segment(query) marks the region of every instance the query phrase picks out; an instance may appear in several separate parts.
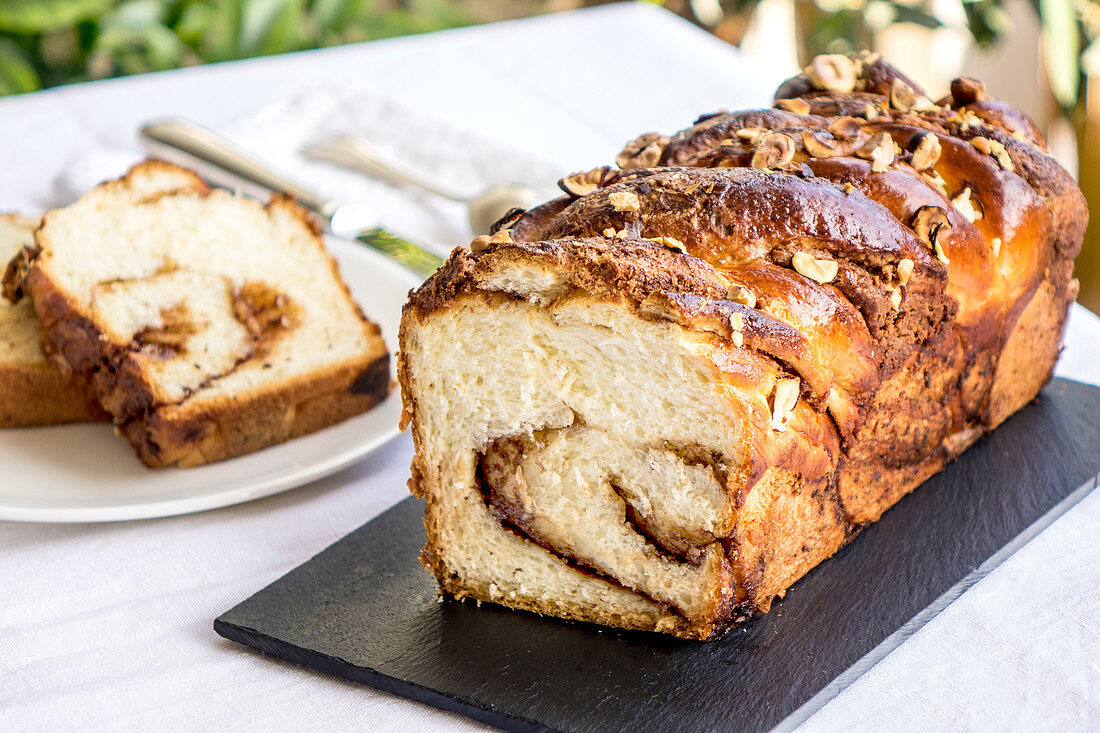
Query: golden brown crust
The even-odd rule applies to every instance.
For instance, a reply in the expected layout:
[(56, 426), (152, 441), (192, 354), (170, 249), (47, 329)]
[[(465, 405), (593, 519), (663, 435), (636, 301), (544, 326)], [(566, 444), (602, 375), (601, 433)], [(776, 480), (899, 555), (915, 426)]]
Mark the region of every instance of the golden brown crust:
[(107, 421), (111, 417), (100, 405), (91, 388), (76, 378), (48, 364), (0, 366), (0, 428), (25, 427), (81, 422)]
[[(735, 407), (751, 426), (743, 464), (728, 474), (736, 496), (738, 526), (725, 541), (735, 577), (736, 603), (706, 624), (684, 619), (666, 629), (654, 617), (628, 618), (527, 601), (507, 605), (615, 625), (706, 639), (750, 612), (766, 611), (775, 596), (1034, 396), (1050, 376), (1076, 286), (1070, 274), (1089, 214), (1074, 179), (1051, 157), (1036, 126), (1017, 109), (988, 97), (980, 82), (962, 77), (939, 103), (880, 58), (864, 54), (825, 61), (779, 88), (776, 109), (709, 115), (671, 138), (650, 132), (627, 145), (618, 161), (623, 170), (599, 169), (562, 188), (569, 194), (507, 221), (513, 242), (499, 237), (476, 254), (459, 248), (439, 272), (410, 297), (405, 316), (422, 320), (478, 292), (508, 262), (543, 267), (554, 286), (534, 299), (542, 307), (579, 295), (630, 306), (642, 318), (670, 321), (713, 340), (712, 359), (734, 393), (750, 394), (780, 378), (798, 377), (801, 392), (785, 432), (770, 431), (767, 415), (744, 403)], [(447, 592), (501, 602), (448, 576), (432, 535), (446, 519), (435, 515), (429, 498), (427, 563)], [(405, 423), (416, 421), (413, 375), (400, 363)], [(410, 487), (421, 496), (431, 484), (418, 446)]]

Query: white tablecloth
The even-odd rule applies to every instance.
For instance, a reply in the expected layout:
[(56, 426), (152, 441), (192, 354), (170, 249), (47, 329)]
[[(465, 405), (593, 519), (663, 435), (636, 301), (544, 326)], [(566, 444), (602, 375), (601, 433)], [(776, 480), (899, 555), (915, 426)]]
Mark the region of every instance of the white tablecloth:
[[(211, 619), (403, 498), (412, 446), (404, 435), (355, 466), (316, 484), (250, 504), (172, 519), (82, 526), (0, 524), (0, 730), (118, 729), (205, 730), (460, 730), (480, 727), (462, 718), (260, 656), (215, 636)], [(625, 140), (644, 130), (677, 130), (708, 109), (766, 105), (775, 84), (790, 70), (761, 66), (670, 15), (645, 5), (629, 5), (417, 37), (76, 86), (0, 101), (0, 209), (35, 210), (58, 202), (56, 178), (93, 149), (134, 150), (138, 123), (176, 113), (221, 130), (239, 130), (240, 119), (320, 87), (363, 85), (456, 125), (477, 130), (568, 171), (611, 159)], [(1100, 501), (1097, 491), (1060, 519), (810, 718), (802, 729), (1085, 729), (1100, 718)], [(1074, 312), (1059, 375), (1100, 384), (1100, 319), (1078, 307)], [(398, 211), (386, 223), (410, 234), (431, 237), (420, 217)]]

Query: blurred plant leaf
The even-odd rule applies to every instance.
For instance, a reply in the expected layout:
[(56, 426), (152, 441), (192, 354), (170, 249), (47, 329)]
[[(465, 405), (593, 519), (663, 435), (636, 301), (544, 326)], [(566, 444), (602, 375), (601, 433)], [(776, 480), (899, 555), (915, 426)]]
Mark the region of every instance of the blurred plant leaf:
[(1044, 36), (1043, 46), (1048, 76), (1053, 93), (1064, 108), (1071, 108), (1076, 104), (1081, 75), (1080, 64), (1080, 34), (1075, 6), (1070, 0), (1040, 0), (1041, 18)]
[(306, 9), (305, 0), (245, 0), (242, 12), (238, 40), (236, 45), (235, 54), (238, 58), (286, 52), (304, 48), (306, 44), (303, 32), (307, 25), (305, 13)]
[(187, 45), (165, 24), (169, 16), (170, 4), (160, 0), (127, 0), (101, 19), (89, 62), (89, 76), (96, 77), (119, 72), (129, 74), (175, 68), (183, 64), (189, 52)]
[(919, 8), (895, 3), (891, 3), (894, 7), (896, 14), (894, 18), (894, 22), (903, 22), (912, 23), (924, 27), (933, 29), (942, 27), (945, 24), (935, 16)]
[(0, 32), (24, 35), (35, 35), (58, 29), (70, 28), (78, 23), (95, 18), (113, 7), (118, 0), (0, 0)]
[(40, 88), (40, 79), (34, 67), (24, 52), (13, 43), (4, 39), (0, 39), (0, 95), (16, 94), (34, 91)]

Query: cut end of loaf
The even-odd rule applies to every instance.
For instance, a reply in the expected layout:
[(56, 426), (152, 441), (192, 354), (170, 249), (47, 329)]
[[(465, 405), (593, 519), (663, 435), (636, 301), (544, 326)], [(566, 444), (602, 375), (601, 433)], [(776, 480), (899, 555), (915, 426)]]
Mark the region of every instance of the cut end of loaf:
[[(803, 405), (792, 408), (777, 464), (761, 444), (761, 435), (772, 432), (772, 394), (783, 373), (748, 350), (728, 350), (722, 337), (644, 314), (645, 293), (635, 293), (641, 302), (598, 298), (570, 283), (569, 267), (553, 276), (541, 259), (513, 248), (461, 263), (468, 280), (463, 293), (451, 291), (446, 307), (436, 310), (444, 283), (429, 283), (404, 314), (399, 372), (417, 448), (413, 490), (426, 498), (429, 539), (423, 558), (448, 593), (537, 612), (698, 639), (712, 638), (752, 611), (766, 609), (775, 595), (845, 541), (848, 529), (827, 479), (835, 459), (806, 440), (822, 429), (818, 417)], [(659, 271), (663, 253), (643, 246), (633, 261), (621, 255), (618, 263)], [(603, 244), (580, 242), (558, 254), (567, 259)], [(805, 542), (785, 546), (779, 535), (791, 529)], [(755, 493), (743, 494), (747, 478), (754, 474)]]
[(37, 233), (37, 250), (23, 283), (41, 320), (47, 348), (57, 363), (93, 383), (96, 394), (145, 464), (192, 466), (233, 457), (308, 433), (369, 409), (385, 397), (389, 388), (389, 356), (377, 325), (367, 320), (351, 297), (310, 216), (285, 197), (276, 197), (267, 205), (209, 188), (192, 172), (153, 160), (135, 167), (124, 178), (100, 185), (70, 206), (48, 213)]
[(0, 270), (5, 270), (5, 292), (0, 297), (0, 428), (21, 427), (107, 420), (109, 416), (99, 404), (87, 380), (57, 368), (48, 361), (41, 348), (42, 330), (30, 299), (22, 297), (22, 281), (30, 258), (22, 256), (26, 248), (33, 248), (34, 233), (39, 221), (15, 215), (0, 215)]

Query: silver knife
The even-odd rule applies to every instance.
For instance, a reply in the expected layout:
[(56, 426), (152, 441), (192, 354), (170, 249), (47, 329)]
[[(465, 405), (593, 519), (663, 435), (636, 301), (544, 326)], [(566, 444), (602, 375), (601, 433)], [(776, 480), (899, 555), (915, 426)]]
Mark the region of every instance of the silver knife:
[(326, 199), (297, 182), (275, 171), (211, 131), (183, 119), (168, 119), (147, 124), (140, 129), (140, 136), (147, 149), (157, 157), (192, 169), (212, 184), (264, 199), (273, 192), (287, 192), (319, 218), (323, 229), (334, 236), (363, 243), (425, 278), (431, 275), (443, 262), (442, 257), (380, 227), (374, 211), (366, 204)]

